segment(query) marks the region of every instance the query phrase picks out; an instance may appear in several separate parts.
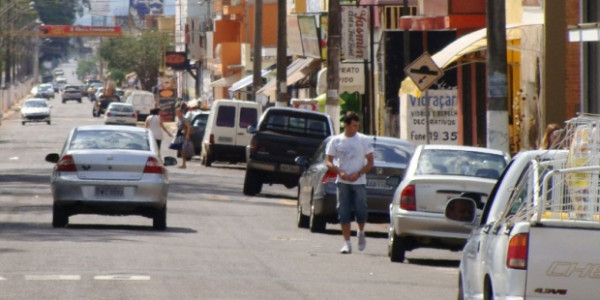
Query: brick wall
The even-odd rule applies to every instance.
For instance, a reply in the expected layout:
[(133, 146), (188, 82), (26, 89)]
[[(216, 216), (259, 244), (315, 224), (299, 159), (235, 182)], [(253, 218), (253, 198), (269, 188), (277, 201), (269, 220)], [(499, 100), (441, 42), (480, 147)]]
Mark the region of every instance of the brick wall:
[[(573, 118), (578, 111), (579, 113), (581, 91), (580, 86), (581, 79), (580, 76), (580, 48), (579, 43), (572, 43), (567, 40), (566, 51), (566, 96), (566, 119)], [(567, 25), (575, 25), (579, 23), (579, 0), (565, 0), (566, 20)], [(563, 34), (567, 35), (567, 28)]]

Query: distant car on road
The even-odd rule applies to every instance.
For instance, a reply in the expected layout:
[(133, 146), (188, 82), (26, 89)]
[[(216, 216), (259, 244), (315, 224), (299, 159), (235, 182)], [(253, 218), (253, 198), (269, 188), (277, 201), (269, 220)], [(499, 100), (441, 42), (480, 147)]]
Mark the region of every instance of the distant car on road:
[(208, 118), (210, 113), (209, 111), (199, 110), (190, 111), (186, 114), (186, 118), (190, 123), (193, 129), (192, 137), (190, 138), (194, 145), (196, 155), (200, 155), (202, 151), (202, 142), (204, 135)]
[(137, 126), (137, 115), (132, 105), (126, 103), (116, 102), (112, 102), (108, 106), (104, 115), (104, 122), (108, 125), (112, 124), (117, 125), (128, 125)]
[(403, 179), (395, 191), (389, 212), (390, 216), (390, 224), (388, 236), (388, 254), (392, 262), (403, 262), (405, 257), (405, 252), (421, 247), (445, 249), (456, 251), (462, 250), (471, 229), (459, 223), (447, 220), (444, 215), (446, 203), (449, 199), (461, 196), (474, 198), (478, 203), (485, 203), (495, 183), (509, 161), (509, 155), (499, 150), (477, 147), (446, 145), (420, 145), (416, 149), (409, 163)]
[(46, 156), (47, 161), (55, 164), (51, 178), (51, 189), (53, 200), (52, 227), (64, 227), (68, 225), (70, 216), (80, 214), (121, 215), (139, 215), (153, 219), (153, 228), (157, 230), (166, 230), (167, 208), (167, 198), (169, 186), (168, 173), (165, 166), (178, 164), (175, 157), (164, 157), (164, 164), (159, 156), (157, 147), (152, 134), (148, 129), (138, 127), (105, 125), (77, 126), (70, 133), (61, 153), (51, 153)]
[(51, 123), (51, 106), (46, 99), (42, 98), (32, 98), (24, 101), (20, 109), (22, 126), (23, 125), (28, 122), (46, 122), (49, 126)]
[(62, 103), (66, 103), (66, 101), (71, 100), (75, 100), (81, 103), (83, 94), (82, 95), (81, 87), (77, 85), (67, 85), (63, 87), (62, 96)]
[[(326, 228), (326, 223), (338, 223), (336, 206), (337, 198), (336, 173), (329, 173), (326, 163), (326, 146), (332, 137), (328, 137), (321, 144), (314, 156), (310, 158), (302, 156), (297, 158), (296, 162), (302, 167), (303, 171), (298, 182), (297, 226), (303, 228), (310, 228), (310, 232), (324, 232)], [(370, 172), (366, 174), (367, 182), (368, 223), (389, 223), (389, 207), (395, 189), (403, 177), (408, 163), (415, 148), (413, 144), (405, 140), (395, 138), (375, 136), (372, 140), (374, 151), (374, 165)]]
[(48, 83), (43, 83), (43, 84), (38, 85), (36, 94), (33, 96), (40, 98), (52, 99), (54, 97), (55, 93), (52, 84)]

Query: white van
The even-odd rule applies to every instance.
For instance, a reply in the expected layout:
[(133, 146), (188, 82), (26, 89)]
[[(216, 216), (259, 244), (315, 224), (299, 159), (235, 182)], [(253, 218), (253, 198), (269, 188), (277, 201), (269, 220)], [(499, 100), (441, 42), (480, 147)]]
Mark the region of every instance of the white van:
[(216, 100), (212, 103), (202, 144), (202, 149), (201, 160), (203, 165), (209, 166), (215, 161), (225, 161), (234, 163), (246, 161), (246, 147), (250, 142), (253, 135), (247, 132), (248, 125), (256, 125), (262, 111), (260, 104), (252, 101), (245, 101), (221, 99), (223, 100)]
[(154, 94), (150, 92), (146, 91), (132, 91), (127, 97), (125, 103), (131, 104), (134, 108), (136, 112), (138, 117), (138, 121), (144, 121), (149, 114), (151, 109), (157, 107)]

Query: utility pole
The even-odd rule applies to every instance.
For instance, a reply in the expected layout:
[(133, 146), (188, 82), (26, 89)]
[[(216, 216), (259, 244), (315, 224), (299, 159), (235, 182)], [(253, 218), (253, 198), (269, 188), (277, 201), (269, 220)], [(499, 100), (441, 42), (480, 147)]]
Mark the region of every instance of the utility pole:
[(340, 129), (340, 118), (339, 95), (339, 71), (340, 57), (341, 35), (341, 23), (340, 4), (339, 0), (329, 0), (328, 38), (327, 43), (327, 96), (326, 100), (325, 113), (331, 116), (336, 134)]
[(277, 45), (277, 65), (276, 70), (277, 74), (276, 78), (277, 88), (276, 86), (277, 96), (276, 106), (288, 107), (289, 95), (287, 89), (287, 41), (286, 37), (287, 25), (286, 19), (287, 17), (286, 0), (278, 0), (278, 12)]
[[(253, 84), (252, 99), (256, 100), (256, 93), (260, 88), (262, 84), (262, 30), (262, 11), (263, 7), (262, 0), (255, 0), (254, 19), (255, 17), (254, 23), (255, 23), (254, 27), (253, 64)], [(278, 60), (279, 58), (279, 47), (278, 49)]]
[(505, 1), (491, 0), (486, 0), (487, 6), (486, 18), (487, 28), (487, 42), (488, 46), (487, 63), (487, 142), (487, 148), (495, 149), (509, 152), (508, 119), (507, 84), (507, 70), (505, 5)]

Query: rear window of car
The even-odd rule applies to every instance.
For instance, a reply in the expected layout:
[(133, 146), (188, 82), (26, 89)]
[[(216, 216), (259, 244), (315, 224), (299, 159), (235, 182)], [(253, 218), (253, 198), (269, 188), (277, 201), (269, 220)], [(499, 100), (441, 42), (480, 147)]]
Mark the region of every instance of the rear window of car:
[(108, 110), (116, 112), (133, 112), (133, 107), (128, 105), (116, 105), (110, 104)]
[(431, 175), (435, 174), (448, 175), (456, 175), (497, 179), (500, 175), (506, 166), (506, 161), (503, 156), (495, 154), (471, 151), (457, 150), (431, 149), (426, 149), (422, 151), (418, 161), (417, 170), (417, 175)]
[(79, 86), (65, 86), (65, 88), (64, 89), (68, 91), (78, 91), (80, 90)]
[(147, 133), (109, 130), (85, 130), (83, 131), (77, 131), (72, 138), (69, 145), (69, 149), (85, 150), (90, 149), (112, 149), (135, 150), (142, 150), (146, 151), (150, 150), (150, 145)]
[(411, 156), (411, 152), (402, 147), (398, 145), (378, 143), (374, 143), (374, 148), (373, 157), (375, 161), (382, 162), (386, 162), (400, 164), (407, 164)]
[(235, 121), (235, 107), (231, 106), (220, 106), (218, 109), (217, 116), (216, 125), (220, 127), (234, 127)]
[(195, 127), (205, 125), (207, 124), (208, 116), (207, 114), (201, 114), (197, 116), (193, 119), (193, 120), (191, 125)]
[(296, 116), (275, 114), (270, 114), (261, 126), (261, 130), (270, 130), (284, 133), (299, 134), (304, 134), (323, 137), (330, 136), (326, 119), (318, 119), (300, 115)]

